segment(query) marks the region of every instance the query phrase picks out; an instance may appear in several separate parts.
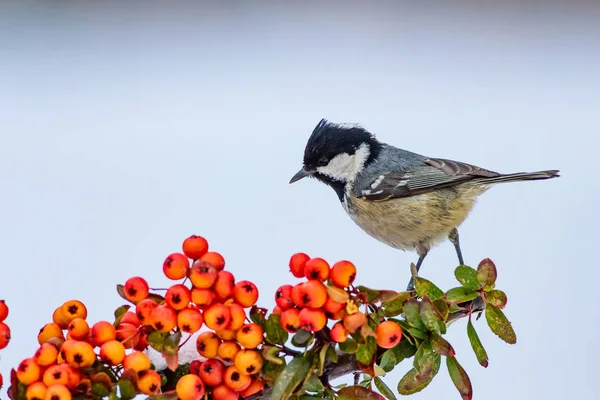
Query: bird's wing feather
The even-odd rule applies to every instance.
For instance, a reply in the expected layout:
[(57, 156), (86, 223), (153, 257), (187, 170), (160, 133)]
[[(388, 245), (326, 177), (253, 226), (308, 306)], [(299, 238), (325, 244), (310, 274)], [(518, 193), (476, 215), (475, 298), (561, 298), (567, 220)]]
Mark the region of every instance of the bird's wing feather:
[(500, 176), (500, 174), (470, 164), (439, 158), (425, 158), (422, 163), (402, 171), (392, 172), (378, 175), (365, 180), (361, 180), (361, 185), (355, 186), (356, 195), (367, 200), (378, 201), (412, 196), (428, 192), (445, 187), (449, 187), (475, 178), (492, 177)]

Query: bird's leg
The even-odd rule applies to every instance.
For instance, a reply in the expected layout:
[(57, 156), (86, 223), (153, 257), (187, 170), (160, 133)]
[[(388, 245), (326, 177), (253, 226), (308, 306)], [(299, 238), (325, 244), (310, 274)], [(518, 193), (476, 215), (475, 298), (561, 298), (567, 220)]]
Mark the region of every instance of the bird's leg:
[(460, 265), (464, 265), (464, 262), (461, 249), (460, 247), (459, 238), (459, 234), (457, 228), (455, 228), (449, 233), (448, 238), (455, 248), (459, 262)]
[[(418, 274), (418, 272), (425, 258), (428, 253), (428, 249), (423, 248), (419, 248), (417, 249), (419, 256), (419, 258), (416, 265), (416, 270)], [(407, 287), (407, 291), (413, 291), (414, 289), (414, 284), (412, 276)]]

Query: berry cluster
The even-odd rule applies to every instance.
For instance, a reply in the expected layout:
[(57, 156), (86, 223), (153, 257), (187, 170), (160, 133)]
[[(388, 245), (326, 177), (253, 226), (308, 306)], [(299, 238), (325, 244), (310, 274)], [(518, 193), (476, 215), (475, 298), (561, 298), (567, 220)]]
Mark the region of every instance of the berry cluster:
[[(4, 322), (8, 316), (9, 312), (9, 309), (4, 300), (0, 300), (0, 350), (6, 348), (10, 340), (10, 329), (8, 325)], [(3, 385), (3, 377), (0, 373), (0, 390)]]
[[(291, 257), (289, 265), (291, 273), (298, 278), (306, 278), (306, 280), (293, 286), (288, 284), (282, 286), (276, 291), (275, 300), (277, 305), (272, 313), (280, 314), (281, 326), (288, 332), (292, 333), (302, 329), (309, 332), (318, 332), (327, 327), (328, 320), (335, 321), (329, 332), (329, 336), (334, 342), (341, 343), (345, 342), (349, 336), (358, 332), (362, 329), (368, 329), (366, 314), (359, 310), (359, 306), (363, 303), (359, 291), (352, 286), (356, 276), (356, 268), (351, 262), (343, 260), (336, 263), (331, 267), (323, 258), (311, 258), (303, 253), (296, 253)], [(381, 347), (387, 349), (394, 347), (399, 343), (402, 337), (402, 329), (396, 322), (386, 321), (378, 324), (375, 331), (376, 343)]]

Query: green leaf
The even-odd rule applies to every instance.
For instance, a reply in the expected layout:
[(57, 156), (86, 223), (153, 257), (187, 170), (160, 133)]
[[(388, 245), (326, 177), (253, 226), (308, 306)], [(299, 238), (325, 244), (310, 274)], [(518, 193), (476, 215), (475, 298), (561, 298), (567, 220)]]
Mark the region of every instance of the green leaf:
[(319, 354), (319, 361), (317, 367), (317, 374), (318, 376), (322, 376), (324, 367), (327, 361), (327, 354), (330, 347), (331, 347), (329, 343), (327, 343), (320, 349)]
[(477, 276), (477, 271), (473, 268), (466, 266), (462, 265), (455, 268), (455, 276), (459, 283), (466, 288), (476, 290), (483, 286), (479, 282)]
[(499, 290), (492, 290), (490, 291), (485, 293), (486, 299), (486, 303), (488, 304), (492, 304), (492, 305), (501, 309), (505, 307), (507, 303), (507, 297), (505, 293), (503, 291)]
[(438, 334), (444, 334), (446, 331), (446, 327), (441, 315), (427, 296), (425, 296), (422, 300), (420, 304), (420, 315), (424, 325), (429, 331), (434, 332)]
[(362, 364), (367, 366), (372, 365), (374, 356), (376, 352), (377, 348), (376, 342), (374, 337), (370, 336), (366, 340), (366, 344), (359, 344), (356, 354), (357, 361)]
[(407, 331), (414, 337), (423, 340), (427, 339), (429, 333), (420, 329), (415, 328), (411, 328)]
[(165, 298), (162, 296), (155, 293), (150, 293), (147, 297), (147, 299), (150, 299), (155, 301), (159, 305), (164, 303), (165, 302)]
[(380, 366), (384, 371), (389, 372), (393, 370), (397, 363), (394, 351), (390, 349), (384, 352), (381, 357), (379, 364)]
[(125, 293), (125, 289), (124, 285), (120, 284), (117, 284), (116, 287), (117, 292), (121, 298), (134, 304), (137, 304), (128, 299)]
[(400, 292), (392, 299), (388, 301), (381, 303), (381, 307), (383, 308), (383, 316), (388, 317), (393, 317), (401, 314), (403, 310), (403, 306), (406, 301), (410, 298), (410, 292)]
[(433, 301), (442, 298), (445, 293), (434, 284), (430, 281), (424, 278), (416, 277), (414, 280), (415, 288), (417, 295), (421, 298), (425, 296), (429, 297)]
[(375, 376), (374, 381), (375, 385), (379, 391), (383, 396), (389, 400), (398, 400), (393, 392), (381, 378)]
[(256, 306), (253, 306), (250, 311), (249, 316), (251, 321), (257, 324), (265, 331), (267, 330), (267, 322), (265, 316), (268, 310), (264, 308), (260, 308)]
[(111, 391), (103, 383), (92, 383), (91, 388), (91, 393), (95, 396), (99, 398), (103, 398), (109, 395)]
[(291, 342), (294, 346), (299, 347), (305, 347), (309, 345), (313, 340), (315, 335), (303, 329), (299, 329), (294, 335), (292, 338)]
[(147, 399), (152, 400), (177, 400), (178, 398), (177, 394), (175, 390), (171, 390), (173, 391), (164, 392), (160, 394), (147, 396)]
[(262, 371), (266, 376), (272, 380), (275, 380), (281, 373), (286, 367), (286, 363), (284, 359), (282, 359), (283, 363), (276, 363), (268, 361), (265, 362)]
[(440, 355), (448, 357), (452, 357), (455, 355), (455, 351), (449, 342), (445, 340), (442, 336), (434, 333), (431, 337), (432, 346), (435, 352)]
[(170, 333), (165, 333), (158, 331), (153, 331), (153, 332), (149, 334), (147, 338), (148, 342), (152, 348), (153, 348), (157, 351), (162, 353), (162, 352), (164, 348), (164, 343), (165, 339), (169, 334)]
[(477, 277), (480, 285), (492, 289), (497, 279), (497, 270), (495, 265), (489, 258), (485, 258), (487, 259), (482, 260), (478, 266), (477, 271)]
[(446, 321), (449, 313), (449, 309), (447, 303), (442, 299), (438, 299), (433, 302), (433, 303), (435, 307), (439, 312), (442, 317), (442, 321)]
[(330, 346), (327, 351), (327, 355), (326, 353), (327, 360), (328, 360), (333, 363), (337, 363), (338, 359), (338, 354), (335, 348), (336, 347)]
[(517, 340), (515, 332), (511, 324), (502, 311), (498, 308), (488, 303), (485, 310), (485, 315), (488, 325), (492, 331), (499, 337), (506, 342), (510, 344), (515, 344)]
[(467, 326), (467, 331), (470, 342), (474, 352), (477, 358), (479, 363), (486, 369), (488, 365), (488, 356), (486, 351), (483, 346), (475, 329), (472, 323), (470, 317)]
[(355, 339), (349, 338), (347, 340), (339, 344), (339, 347), (342, 352), (351, 354), (352, 353), (356, 353), (358, 349), (358, 344)]
[(174, 355), (178, 354), (179, 346), (182, 336), (181, 330), (176, 332), (177, 333), (168, 334), (163, 343), (164, 343), (163, 351), (168, 355)]
[(284, 360), (277, 355), (281, 352), (279, 348), (274, 346), (263, 345), (261, 351), (261, 353), (264, 359), (278, 365), (284, 363)]
[(458, 362), (455, 357), (446, 357), (446, 363), (449, 374), (455, 386), (458, 390), (461, 395), (463, 400), (471, 400), (473, 395), (471, 382), (466, 372)]
[(128, 400), (133, 399), (136, 395), (136, 389), (134, 385), (130, 380), (126, 379), (121, 379), (118, 381), (118, 385), (120, 394), (120, 399), (124, 400)]
[(401, 340), (399, 344), (390, 350), (392, 351), (396, 360), (396, 365), (403, 361), (403, 360), (414, 356), (418, 348), (406, 340)]
[(415, 355), (414, 366), (400, 381), (398, 385), (398, 392), (403, 395), (408, 395), (416, 393), (428, 386), (438, 372), (441, 364), (441, 356), (433, 351), (430, 342), (423, 342)]
[(119, 307), (114, 311), (115, 321), (113, 325), (117, 328), (121, 320), (125, 314), (130, 308), (132, 306), (128, 305), (123, 305)]
[(361, 386), (348, 386), (338, 391), (338, 399), (341, 400), (385, 400), (385, 398), (379, 394), (373, 391)]
[(361, 293), (365, 293), (367, 302), (373, 302), (381, 293), (381, 291), (368, 288), (369, 287), (362, 286), (358, 286), (357, 290)]
[(405, 317), (407, 322), (412, 326), (418, 329), (424, 330), (425, 326), (419, 314), (419, 303), (420, 303), (417, 299), (411, 298), (405, 303), (403, 308)]
[(280, 315), (275, 314), (271, 314), (267, 320), (266, 329), (266, 339), (269, 343), (274, 344), (278, 344), (283, 345), (287, 342), (288, 338), (288, 333), (281, 325), (280, 319)]
[(460, 286), (449, 290), (445, 295), (446, 301), (450, 304), (457, 304), (473, 300), (478, 296), (477, 292), (475, 290), (466, 288), (464, 286)]
[(277, 377), (274, 384), (271, 398), (274, 400), (286, 400), (292, 395), (298, 386), (304, 382), (310, 372), (313, 363), (303, 355), (294, 358)]
[(320, 393), (324, 391), (325, 390), (325, 386), (323, 384), (317, 376), (313, 374), (306, 381), (302, 387), (301, 391), (305, 391), (313, 393)]

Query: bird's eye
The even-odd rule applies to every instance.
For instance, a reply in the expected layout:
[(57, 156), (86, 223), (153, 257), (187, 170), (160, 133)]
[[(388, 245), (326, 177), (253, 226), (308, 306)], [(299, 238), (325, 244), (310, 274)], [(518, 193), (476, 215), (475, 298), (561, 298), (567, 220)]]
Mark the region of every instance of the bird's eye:
[(329, 163), (329, 159), (325, 157), (323, 157), (318, 160), (318, 164), (321, 166), (325, 166)]

